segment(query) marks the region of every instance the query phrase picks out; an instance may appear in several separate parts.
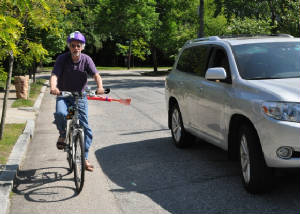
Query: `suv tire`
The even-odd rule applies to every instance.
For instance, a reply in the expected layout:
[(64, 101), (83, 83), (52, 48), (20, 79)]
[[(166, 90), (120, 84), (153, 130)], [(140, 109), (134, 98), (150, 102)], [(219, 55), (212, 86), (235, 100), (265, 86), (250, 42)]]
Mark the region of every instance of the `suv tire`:
[(181, 148), (185, 148), (189, 146), (193, 140), (193, 136), (187, 132), (186, 132), (184, 128), (181, 113), (178, 105), (177, 103), (171, 106), (170, 119), (170, 124), (173, 141), (176, 147)]
[(239, 131), (239, 155), (240, 159), (241, 175), (242, 181), (244, 186), (247, 191), (254, 194), (257, 193), (261, 193), (265, 192), (269, 190), (272, 184), (272, 177), (273, 173), (271, 168), (266, 165), (263, 153), (261, 148), (259, 139), (256, 132), (252, 126), (246, 125), (242, 125)]

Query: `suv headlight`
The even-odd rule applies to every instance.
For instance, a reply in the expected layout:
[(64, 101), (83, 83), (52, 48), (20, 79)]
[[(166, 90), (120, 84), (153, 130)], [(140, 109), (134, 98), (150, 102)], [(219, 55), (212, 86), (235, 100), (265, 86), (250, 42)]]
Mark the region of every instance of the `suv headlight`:
[(270, 117), (274, 119), (285, 121), (294, 122), (300, 123), (300, 103), (296, 103), (278, 102), (264, 102), (262, 105), (262, 109), (263, 113)]

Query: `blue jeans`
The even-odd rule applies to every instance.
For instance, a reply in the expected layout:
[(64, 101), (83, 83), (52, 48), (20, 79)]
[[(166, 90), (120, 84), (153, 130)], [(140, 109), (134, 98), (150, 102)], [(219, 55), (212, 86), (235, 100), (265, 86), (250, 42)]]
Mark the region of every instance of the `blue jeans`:
[[(57, 97), (56, 100), (56, 112), (54, 113), (55, 123), (59, 132), (60, 136), (65, 138), (66, 136), (66, 115), (69, 113), (67, 112), (68, 106), (74, 105), (75, 99), (72, 97)], [(85, 157), (87, 160), (88, 156), (88, 152), (92, 142), (93, 134), (92, 136), (92, 131), (89, 126), (88, 123), (88, 105), (86, 97), (85, 97), (81, 99), (80, 98), (78, 103), (79, 113), (79, 120), (84, 129), (84, 133), (85, 137), (84, 136), (85, 148)]]

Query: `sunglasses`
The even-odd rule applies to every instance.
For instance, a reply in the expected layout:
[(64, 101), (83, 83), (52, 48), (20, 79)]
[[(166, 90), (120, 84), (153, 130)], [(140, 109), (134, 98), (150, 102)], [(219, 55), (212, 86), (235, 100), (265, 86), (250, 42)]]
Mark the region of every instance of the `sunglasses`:
[(82, 46), (80, 44), (74, 45), (76, 44), (71, 44), (72, 49), (73, 48), (77, 48), (75, 47), (79, 48)]

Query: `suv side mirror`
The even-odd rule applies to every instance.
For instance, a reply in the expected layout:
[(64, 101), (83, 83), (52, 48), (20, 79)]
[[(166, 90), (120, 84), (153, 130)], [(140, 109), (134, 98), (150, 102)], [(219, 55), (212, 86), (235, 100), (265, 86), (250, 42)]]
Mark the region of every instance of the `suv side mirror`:
[(206, 71), (205, 78), (205, 79), (210, 80), (225, 80), (227, 76), (226, 73), (225, 69), (222, 67), (213, 67), (215, 68), (210, 68)]

